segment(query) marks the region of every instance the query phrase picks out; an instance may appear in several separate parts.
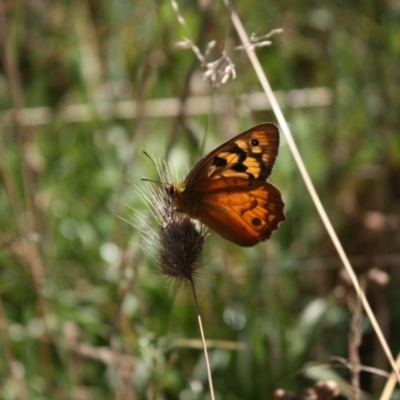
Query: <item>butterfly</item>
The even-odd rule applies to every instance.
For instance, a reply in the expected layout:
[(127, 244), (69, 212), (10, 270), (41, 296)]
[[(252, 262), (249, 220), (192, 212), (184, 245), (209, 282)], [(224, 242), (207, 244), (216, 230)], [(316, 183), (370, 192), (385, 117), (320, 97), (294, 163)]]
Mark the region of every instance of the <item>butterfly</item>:
[(175, 211), (198, 220), (224, 238), (241, 246), (252, 246), (269, 238), (278, 227), (279, 223), (285, 221), (284, 204), (281, 194), (277, 188), (267, 181), (272, 171), (278, 153), (279, 141), (279, 131), (276, 125), (269, 122), (256, 126), (227, 141), (205, 156), (194, 166), (182, 183), (166, 185), (165, 189), (172, 202)]

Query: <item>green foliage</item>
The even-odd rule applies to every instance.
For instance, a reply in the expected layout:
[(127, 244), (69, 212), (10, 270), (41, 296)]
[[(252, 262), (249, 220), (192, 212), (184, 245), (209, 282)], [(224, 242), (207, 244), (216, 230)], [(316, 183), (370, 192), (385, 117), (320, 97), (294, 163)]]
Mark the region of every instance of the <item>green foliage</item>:
[[(202, 80), (203, 67), (190, 50), (181, 50), (174, 45), (188, 36), (203, 52), (211, 40), (218, 41), (208, 60), (219, 59), (223, 44), (236, 68), (237, 78), (216, 91), (233, 100), (222, 114), (215, 103), (205, 147), (209, 149), (257, 123), (276, 120), (270, 110), (251, 110), (240, 98), (242, 94), (262, 91), (245, 53), (232, 49), (240, 44), (231, 25), (226, 36), (227, 12), (222, 3), (177, 2), (187, 27), (180, 25), (170, 2), (120, 1), (37, 1), (0, 3), (2, 18), (8, 24), (1, 39), (2, 61), (0, 72), (0, 311), (2, 350), (0, 361), (0, 399), (132, 399), (209, 399), (205, 364), (190, 287), (177, 285), (162, 276), (152, 246), (146, 245), (135, 215), (149, 215), (141, 196), (143, 177), (158, 179), (154, 165), (142, 151), (177, 168), (181, 179), (198, 158), (208, 116), (204, 112), (175, 115), (165, 103), (158, 107), (146, 101), (209, 95), (212, 87)], [(398, 303), (400, 228), (399, 41), (399, 10), (395, 3), (360, 0), (355, 2), (237, 1), (236, 9), (248, 32), (261, 36), (278, 27), (285, 31), (271, 38), (273, 45), (256, 50), (274, 90), (328, 88), (332, 101), (324, 106), (285, 105), (284, 111), (306, 165), (345, 248), (360, 275), (378, 267), (389, 274), (388, 290), (367, 279), (367, 292), (394, 353), (398, 349), (400, 333)], [(279, 386), (298, 393), (326, 374), (348, 380), (349, 371), (323, 366), (308, 368), (311, 362), (326, 364), (332, 356), (348, 357), (348, 338), (351, 316), (340, 294), (347, 290), (339, 276), (340, 262), (313, 206), (284, 138), (271, 180), (284, 194), (287, 220), (268, 242), (245, 250), (211, 234), (195, 281), (207, 340), (217, 341), (209, 351), (217, 399), (268, 399)], [(364, 321), (360, 363), (388, 370), (369, 323)], [(361, 377), (362, 390), (377, 397), (385, 381), (365, 373)], [(28, 109), (15, 120), (11, 110)]]

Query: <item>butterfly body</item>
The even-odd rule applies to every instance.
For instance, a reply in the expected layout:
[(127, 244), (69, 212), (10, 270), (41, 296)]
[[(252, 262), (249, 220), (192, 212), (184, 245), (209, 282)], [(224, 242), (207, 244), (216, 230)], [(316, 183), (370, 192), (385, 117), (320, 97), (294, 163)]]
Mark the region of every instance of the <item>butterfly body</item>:
[(279, 130), (274, 124), (266, 123), (254, 127), (221, 145), (204, 157), (193, 167), (184, 182), (167, 186), (166, 190), (176, 211), (184, 214), (191, 218), (197, 219), (226, 239), (242, 246), (251, 246), (270, 237), (271, 233), (278, 228), (278, 224), (285, 220), (284, 207), (280, 192), (271, 184), (267, 180), (272, 171), (279, 147)]

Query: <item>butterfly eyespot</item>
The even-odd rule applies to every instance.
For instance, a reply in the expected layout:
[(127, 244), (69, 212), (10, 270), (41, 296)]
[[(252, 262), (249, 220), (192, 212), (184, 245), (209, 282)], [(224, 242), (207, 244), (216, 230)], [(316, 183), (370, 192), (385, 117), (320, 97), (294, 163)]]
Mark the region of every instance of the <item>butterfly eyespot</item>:
[(261, 224), (261, 219), (256, 217), (252, 219), (251, 222), (253, 226), (260, 226)]
[(259, 144), (259, 140), (258, 139), (254, 139), (251, 141), (251, 145), (254, 146), (258, 146)]

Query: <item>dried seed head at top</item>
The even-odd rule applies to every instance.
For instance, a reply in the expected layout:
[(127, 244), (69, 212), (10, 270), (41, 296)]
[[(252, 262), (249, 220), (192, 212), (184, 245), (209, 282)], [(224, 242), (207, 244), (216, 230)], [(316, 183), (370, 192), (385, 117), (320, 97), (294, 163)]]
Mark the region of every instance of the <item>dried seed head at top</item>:
[(161, 230), (159, 234), (159, 241), (161, 245), (159, 253), (161, 264), (162, 272), (169, 277), (174, 278), (188, 280), (192, 280), (193, 274), (201, 265), (200, 261), (200, 257), (205, 241), (205, 235), (198, 223), (183, 215), (176, 213), (169, 198), (163, 195), (162, 203), (158, 204), (158, 211), (161, 218)]

